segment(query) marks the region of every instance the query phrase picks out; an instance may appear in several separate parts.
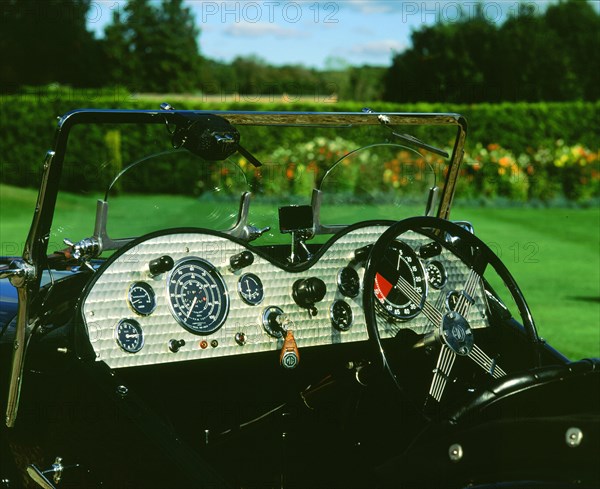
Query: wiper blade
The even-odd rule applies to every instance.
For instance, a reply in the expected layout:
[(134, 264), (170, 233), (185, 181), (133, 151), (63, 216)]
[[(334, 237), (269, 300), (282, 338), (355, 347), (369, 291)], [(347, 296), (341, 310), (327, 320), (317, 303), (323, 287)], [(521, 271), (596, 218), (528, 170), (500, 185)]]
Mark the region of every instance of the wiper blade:
[(422, 149), (424, 149), (433, 153), (441, 156), (449, 159), (449, 154), (445, 151), (436, 147), (430, 145), (409, 134), (399, 134), (393, 131), (392, 130), (392, 135), (404, 141), (412, 144)]
[(430, 145), (411, 135), (407, 134), (399, 134), (393, 131), (388, 125), (390, 121), (388, 117), (382, 114), (378, 116), (379, 122), (383, 125), (388, 127), (391, 131), (392, 135), (406, 142), (428, 151), (446, 158), (449, 158), (449, 154), (445, 151), (436, 147)]

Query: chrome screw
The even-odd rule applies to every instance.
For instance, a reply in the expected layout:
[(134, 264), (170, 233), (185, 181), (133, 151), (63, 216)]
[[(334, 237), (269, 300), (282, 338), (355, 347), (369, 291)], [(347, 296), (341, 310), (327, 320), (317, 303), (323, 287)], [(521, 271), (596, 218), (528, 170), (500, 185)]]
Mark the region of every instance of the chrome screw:
[(452, 462), (459, 462), (462, 458), (464, 453), (463, 452), (462, 446), (459, 444), (452, 444), (449, 448), (449, 457)]

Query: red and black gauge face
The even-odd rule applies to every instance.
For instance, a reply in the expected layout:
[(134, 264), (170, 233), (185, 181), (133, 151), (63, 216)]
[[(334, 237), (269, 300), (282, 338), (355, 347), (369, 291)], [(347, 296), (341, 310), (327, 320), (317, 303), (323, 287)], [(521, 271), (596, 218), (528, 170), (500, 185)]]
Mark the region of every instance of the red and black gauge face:
[[(427, 292), (427, 284), (425, 272), (422, 264), (413, 249), (405, 243), (398, 241), (393, 241), (387, 249), (376, 271), (374, 290), (375, 296), (382, 310), (394, 318), (402, 320), (408, 320), (418, 315), (425, 301)], [(408, 284), (403, 284), (402, 277)], [(401, 290), (408, 286), (408, 290)]]

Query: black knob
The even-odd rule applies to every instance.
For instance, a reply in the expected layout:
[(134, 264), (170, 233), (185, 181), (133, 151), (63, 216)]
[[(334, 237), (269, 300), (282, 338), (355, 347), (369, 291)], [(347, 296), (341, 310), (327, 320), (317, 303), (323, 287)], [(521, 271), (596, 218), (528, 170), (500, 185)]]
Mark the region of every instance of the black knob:
[(158, 275), (168, 271), (172, 269), (174, 265), (174, 261), (169, 255), (164, 255), (160, 257), (149, 262), (149, 271), (152, 276)]
[(299, 306), (308, 309), (312, 309), (315, 304), (323, 299), (327, 291), (325, 283), (320, 279), (316, 277), (309, 277), (311, 278), (297, 280), (293, 285), (292, 297)]
[(254, 262), (254, 255), (249, 251), (244, 251), (235, 255), (231, 256), (230, 261), (230, 267), (232, 271), (236, 271), (246, 267), (250, 265)]
[(436, 242), (431, 242), (421, 246), (418, 251), (420, 258), (427, 259), (432, 257), (437, 256), (441, 253), (442, 249), (441, 245)]
[(178, 340), (172, 339), (169, 342), (169, 349), (174, 353), (178, 352), (180, 348), (184, 346), (186, 341), (182, 339)]

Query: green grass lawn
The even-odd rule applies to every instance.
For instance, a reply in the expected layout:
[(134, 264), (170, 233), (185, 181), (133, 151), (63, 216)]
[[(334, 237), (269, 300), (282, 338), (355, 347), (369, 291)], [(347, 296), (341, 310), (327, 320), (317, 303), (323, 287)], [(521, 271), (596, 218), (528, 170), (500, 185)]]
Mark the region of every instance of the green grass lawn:
[[(524, 208), (462, 208), (458, 204), (453, 211), (452, 219), (471, 220), (477, 234), (499, 255), (517, 280), (529, 304), (541, 336), (570, 358), (600, 355), (600, 209), (579, 209), (557, 208), (542, 209)], [(233, 223), (237, 204), (225, 206), (198, 202), (184, 197), (176, 198), (162, 196), (125, 196), (114, 200), (108, 230), (115, 237), (129, 236), (148, 230), (149, 223), (155, 229), (176, 225), (207, 226), (224, 229)], [(30, 190), (0, 185), (0, 250), (2, 255), (20, 255), (30, 225), (37, 192)], [(81, 197), (68, 195), (60, 199), (51, 241), (55, 248), (62, 248), (61, 241), (65, 236), (76, 240), (92, 234), (96, 196)], [(368, 211), (345, 208), (330, 214), (332, 220), (336, 218), (339, 222), (359, 220), (368, 217), (389, 215), (390, 207), (382, 206)], [(276, 206), (256, 202), (251, 209), (264, 216), (253, 224), (259, 225), (276, 224)], [(150, 210), (136, 219), (122, 219), (141, 207), (146, 207)], [(404, 215), (420, 212), (420, 208), (410, 208), (399, 211)], [(268, 241), (280, 239), (275, 229)], [(183, 223), (174, 219), (182, 214), (185, 218)]]

